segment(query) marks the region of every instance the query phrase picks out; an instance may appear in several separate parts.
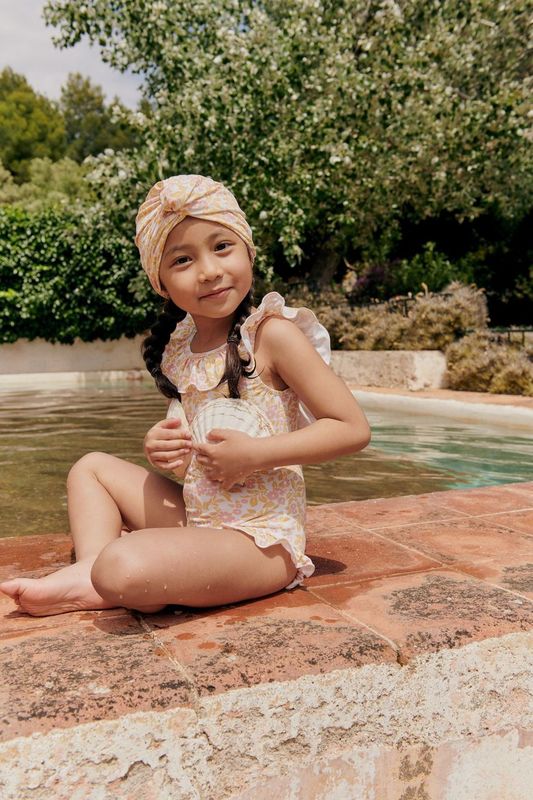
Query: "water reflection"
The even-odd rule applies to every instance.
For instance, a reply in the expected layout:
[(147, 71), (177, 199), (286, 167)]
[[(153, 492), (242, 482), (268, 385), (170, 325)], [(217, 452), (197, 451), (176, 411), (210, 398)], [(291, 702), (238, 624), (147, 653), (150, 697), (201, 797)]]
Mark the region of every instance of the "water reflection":
[[(165, 415), (166, 403), (151, 385), (134, 382), (97, 388), (26, 392), (2, 392), (0, 414), (0, 454), (2, 505), (0, 536), (67, 531), (65, 480), (71, 465), (85, 453), (98, 449), (146, 466), (142, 450), (142, 442), (147, 429)], [(304, 466), (309, 504), (423, 493), (457, 487), (486, 485), (532, 479), (533, 445), (526, 437), (488, 427), (445, 423), (430, 417), (379, 413), (368, 413), (373, 432), (372, 445), (364, 452), (323, 464)]]

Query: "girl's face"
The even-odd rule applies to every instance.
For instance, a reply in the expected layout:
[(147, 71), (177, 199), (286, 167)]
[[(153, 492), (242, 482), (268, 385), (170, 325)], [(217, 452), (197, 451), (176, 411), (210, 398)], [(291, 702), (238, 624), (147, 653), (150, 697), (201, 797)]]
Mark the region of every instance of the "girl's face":
[[(204, 317), (215, 319), (230, 317), (249, 291), (252, 283), (252, 268), (246, 243), (230, 229), (217, 223), (191, 217), (187, 217), (172, 229), (166, 241), (161, 260), (160, 271), (160, 282), (175, 304), (192, 315), (194, 319)], [(208, 295), (223, 290), (221, 294)]]

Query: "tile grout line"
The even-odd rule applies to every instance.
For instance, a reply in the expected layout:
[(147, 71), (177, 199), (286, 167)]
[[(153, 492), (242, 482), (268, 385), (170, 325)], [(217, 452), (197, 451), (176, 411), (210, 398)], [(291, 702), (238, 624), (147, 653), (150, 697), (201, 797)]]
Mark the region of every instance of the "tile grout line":
[(416, 575), (424, 573), (430, 573), (450, 565), (438, 563), (434, 566), (422, 567), (418, 569), (412, 569), (400, 572), (392, 572), (384, 574), (377, 574), (373, 576), (369, 576), (360, 578), (354, 577), (344, 580), (331, 583), (313, 585), (313, 589), (322, 589), (329, 588), (333, 586), (344, 586), (355, 583), (358, 584), (373, 581), (382, 581), (391, 578), (401, 577), (409, 575)]
[[(369, 532), (375, 533), (379, 532), (383, 535), (390, 530), (409, 528), (410, 529), (430, 524), (436, 528), (441, 524), (449, 526), (452, 522), (456, 523), (469, 522), (479, 519), (485, 521), (488, 515), (471, 516), (466, 519), (461, 518), (459, 519), (433, 520), (429, 522), (405, 523), (378, 528), (371, 528), (365, 529)], [(507, 534), (515, 533), (530, 537), (533, 536), (533, 530), (530, 534), (512, 527), (508, 524), (496, 522), (496, 527), (500, 529), (500, 532)], [(493, 516), (498, 516), (500, 512), (498, 512)]]
[(365, 628), (369, 630), (374, 634), (388, 643), (391, 648), (395, 653), (397, 663), (401, 663), (399, 660), (401, 656), (401, 653), (399, 645), (385, 635), (351, 614), (339, 608), (325, 598), (322, 597), (310, 588), (306, 588), (305, 591), (312, 595), (322, 603), (324, 603), (333, 609), (339, 614), (347, 619), (351, 622), (355, 622)]
[[(358, 584), (373, 581), (385, 580), (389, 578), (401, 577), (411, 575), (419, 575), (425, 573), (437, 572), (440, 568), (474, 580), (501, 590), (519, 598), (529, 603), (533, 603), (533, 600), (516, 590), (509, 589), (505, 587), (474, 575), (462, 569), (455, 563), (445, 563), (437, 562), (437, 566), (401, 572), (392, 572), (385, 575), (377, 575), (373, 577), (353, 578), (347, 580), (331, 583), (314, 585), (312, 589), (328, 589), (334, 586), (346, 586), (352, 584)], [(307, 592), (313, 590), (306, 587)]]
[(459, 568), (454, 568), (454, 571), (463, 576), (468, 577), (483, 584), (496, 588), (518, 598), (522, 601), (533, 604), (533, 601), (525, 595), (515, 590), (509, 589), (505, 587), (488, 580), (486, 580), (463, 570)]
[[(463, 521), (479, 519), (485, 519), (491, 516), (497, 516), (503, 514), (521, 513), (524, 511), (533, 511), (533, 507), (531, 508), (515, 509), (508, 511), (489, 512), (486, 514), (470, 514), (453, 509), (453, 512), (462, 516), (457, 517), (446, 517), (435, 519), (433, 518), (415, 521), (402, 521), (385, 525), (366, 525), (350, 521), (350, 526), (342, 533), (327, 533), (332, 537), (346, 535), (349, 533), (350, 528), (355, 527), (363, 531), (385, 531), (391, 528), (410, 526), (420, 526), (432, 524), (446, 524), (457, 523)], [(531, 535), (520, 530), (509, 527), (510, 531), (524, 534), (525, 535)], [(506, 523), (502, 523), (501, 527), (506, 527)], [(339, 513), (339, 520), (343, 519)], [(315, 534), (307, 534), (312, 537)]]
[[(444, 522), (445, 523), (457, 522), (464, 519), (470, 519), (473, 515), (458, 510), (440, 507), (441, 510), (461, 515), (459, 517), (455, 516), (447, 516), (440, 518), (430, 518), (419, 520), (415, 522), (408, 520), (404, 522), (381, 525), (371, 525), (359, 522), (352, 522), (351, 518), (349, 517), (351, 525), (354, 525), (364, 530), (382, 529), (392, 527), (396, 527), (403, 524), (419, 525)], [(338, 512), (338, 519), (346, 524), (346, 517), (344, 517)]]
[(385, 535), (373, 530), (368, 531), (373, 535), (385, 541), (389, 544), (392, 544), (419, 555), (426, 559), (432, 561), (441, 566), (445, 566), (445, 562), (441, 561), (433, 556), (430, 556), (414, 547), (407, 545), (390, 538)]
[(184, 665), (172, 655), (164, 642), (158, 638), (154, 629), (152, 629), (141, 614), (138, 612), (132, 615), (139, 623), (143, 631), (149, 634), (155, 645), (163, 651), (170, 662), (185, 681), (193, 696), (193, 707), (198, 717), (200, 714), (200, 696), (193, 679)]
[(502, 510), (494, 512), (488, 512), (484, 514), (477, 514), (474, 518), (480, 517), (484, 519), (488, 517), (495, 516), (518, 514), (525, 512), (533, 512), (533, 506), (525, 508), (511, 509), (506, 511)]

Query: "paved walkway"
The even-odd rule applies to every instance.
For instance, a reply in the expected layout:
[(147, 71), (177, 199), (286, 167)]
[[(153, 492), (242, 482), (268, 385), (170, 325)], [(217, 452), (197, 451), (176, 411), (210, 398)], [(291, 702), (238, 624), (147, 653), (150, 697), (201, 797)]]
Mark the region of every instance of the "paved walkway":
[[(192, 706), (203, 696), (222, 694), (230, 690), (324, 674), (334, 670), (387, 663), (405, 665), (417, 656), (531, 628), (533, 617), (533, 482), (483, 489), (447, 491), (421, 495), (308, 507), (308, 551), (317, 570), (302, 588), (219, 609), (194, 611), (174, 607), (150, 616), (119, 609), (96, 612), (75, 612), (41, 619), (16, 612), (10, 599), (0, 594), (3, 691), (8, 710), (2, 718), (1, 740), (104, 719), (117, 719), (130, 712)], [(44, 575), (71, 561), (71, 541), (66, 534), (0, 539), (0, 577)]]

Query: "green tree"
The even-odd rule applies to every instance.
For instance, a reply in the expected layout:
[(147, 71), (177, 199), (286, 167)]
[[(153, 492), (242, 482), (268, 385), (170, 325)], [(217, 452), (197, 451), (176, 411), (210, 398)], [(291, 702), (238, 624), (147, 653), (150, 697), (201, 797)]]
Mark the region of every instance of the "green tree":
[(154, 179), (178, 172), (200, 172), (222, 180), (234, 190), (249, 217), (261, 249), (257, 264), (267, 271), (276, 262), (309, 269), (328, 282), (344, 257), (365, 249), (384, 237), (384, 248), (392, 247), (402, 218), (422, 219), (447, 212), (463, 220), (476, 218), (489, 207), (498, 207), (503, 215), (521, 216), (531, 203), (532, 152), (527, 132), (531, 79), (527, 70), (528, 2), (521, 0), (495, 4), (490, 0), (270, 0), (157, 0), (125, 0), (118, 5), (99, 0), (81, 5), (73, 0), (49, 0), (44, 11), (48, 22), (60, 27), (59, 44), (69, 47), (86, 34), (110, 65), (143, 74), (152, 115), (133, 114), (145, 141), (135, 153), (101, 157), (92, 174), (102, 188), (102, 197), (120, 211), (125, 225), (132, 225), (134, 208)]
[(11, 205), (33, 212), (43, 211), (54, 206), (71, 208), (81, 202), (89, 201), (92, 196), (90, 184), (84, 179), (87, 168), (66, 157), (55, 162), (47, 158), (34, 159), (29, 162), (28, 171), (28, 181), (21, 184), (16, 184), (11, 173), (0, 164), (0, 206)]
[(116, 97), (110, 106), (106, 106), (102, 87), (92, 83), (89, 78), (84, 77), (79, 73), (71, 73), (61, 90), (60, 106), (65, 122), (67, 149), (67, 155), (80, 163), (89, 155), (96, 155), (108, 148), (119, 150), (131, 148), (135, 143), (134, 131), (128, 123), (124, 108)]
[(33, 158), (49, 158), (55, 161), (65, 153), (65, 130), (62, 116), (56, 105), (45, 97), (36, 93), (23, 76), (6, 67), (0, 74), (0, 159), (5, 167), (13, 174), (17, 182), (28, 180), (30, 163)]

